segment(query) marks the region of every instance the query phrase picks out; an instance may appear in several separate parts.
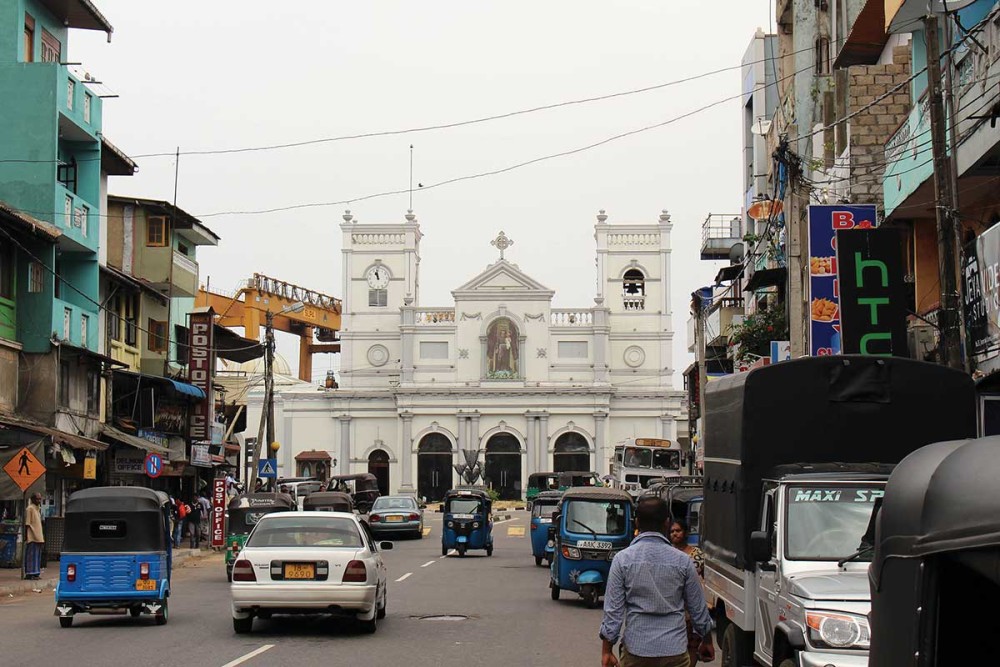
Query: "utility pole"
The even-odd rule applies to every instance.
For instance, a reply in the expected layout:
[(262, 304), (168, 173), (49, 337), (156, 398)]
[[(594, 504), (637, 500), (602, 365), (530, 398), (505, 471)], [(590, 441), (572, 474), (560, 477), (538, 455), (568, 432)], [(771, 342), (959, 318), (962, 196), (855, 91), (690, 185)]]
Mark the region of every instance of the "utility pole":
[(269, 309), (266, 313), (265, 336), (265, 362), (264, 375), (265, 393), (257, 439), (255, 444), (252, 465), (249, 491), (252, 491), (257, 479), (258, 462), (261, 458), (262, 446), (265, 452), (270, 452), (270, 446), (274, 439), (273, 386), (273, 360), (275, 348), (275, 343), (273, 327), (273, 314)]
[(939, 362), (952, 368), (963, 369), (960, 300), (958, 288), (957, 235), (956, 206), (951, 167), (946, 140), (946, 121), (944, 113), (941, 61), (937, 15), (929, 14), (924, 20), (927, 55), (928, 88), (934, 173), (936, 221), (939, 251), (940, 310), (938, 315), (939, 339)]
[[(807, 211), (803, 211), (799, 201), (808, 201), (808, 194), (803, 195), (800, 178), (800, 165), (790, 152), (787, 138), (783, 137), (776, 152), (776, 158), (785, 165), (787, 180), (784, 208), (787, 237), (787, 273), (788, 287), (786, 299), (787, 319), (789, 330), (790, 352), (793, 359), (810, 355), (809, 339), (811, 311), (809, 301), (809, 236)], [(798, 130), (795, 125), (790, 125), (786, 130), (794, 136)], [(775, 178), (781, 177), (775, 173)]]
[[(697, 291), (694, 300), (696, 307), (696, 320), (695, 324), (696, 346), (698, 357), (698, 389), (696, 399), (698, 403), (698, 426), (697, 431), (700, 447), (703, 448), (705, 444), (702, 440), (705, 420), (705, 387), (707, 383), (707, 349), (705, 335), (705, 305)], [(697, 462), (695, 452), (692, 450), (688, 465), (689, 473), (693, 474)]]

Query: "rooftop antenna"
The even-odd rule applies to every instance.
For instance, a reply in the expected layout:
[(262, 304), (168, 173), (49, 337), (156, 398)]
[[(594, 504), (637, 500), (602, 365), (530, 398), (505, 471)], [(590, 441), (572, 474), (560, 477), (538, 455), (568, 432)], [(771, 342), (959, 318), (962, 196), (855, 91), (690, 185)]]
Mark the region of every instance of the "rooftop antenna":
[(413, 195), (413, 151), (414, 147), (411, 143), (409, 147), (410, 151), (409, 178), (409, 204), (408, 209), (411, 210), (413, 209), (412, 195)]

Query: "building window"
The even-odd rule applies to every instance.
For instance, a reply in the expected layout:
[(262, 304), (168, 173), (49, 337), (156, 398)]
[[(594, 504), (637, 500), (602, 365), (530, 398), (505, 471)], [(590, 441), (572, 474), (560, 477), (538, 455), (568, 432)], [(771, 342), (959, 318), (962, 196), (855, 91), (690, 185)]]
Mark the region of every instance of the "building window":
[(62, 339), (67, 341), (71, 339), (72, 310), (69, 308), (64, 308), (63, 319), (63, 332)]
[(826, 37), (818, 37), (815, 41), (815, 63), (817, 75), (825, 75), (830, 74), (831, 70), (830, 55), (830, 40)]
[(91, 121), (92, 95), (85, 93), (84, 97), (83, 116), (84, 122), (90, 123)]
[(137, 347), (137, 337), (139, 317), (139, 313), (138, 294), (125, 298), (125, 344), (133, 347)]
[(100, 396), (101, 392), (100, 375), (96, 370), (87, 370), (87, 413), (91, 415), (97, 415), (100, 410)]
[(88, 342), (89, 315), (81, 315), (81, 329), (80, 342), (82, 347), (87, 347)]
[(10, 300), (14, 300), (15, 294), (14, 280), (15, 274), (15, 257), (13, 245), (6, 242), (0, 242), (0, 298)]
[(68, 228), (72, 225), (73, 207), (73, 199), (71, 195), (66, 195), (64, 203), (64, 209), (65, 221), (64, 226)]
[(61, 44), (56, 38), (43, 28), (41, 33), (42, 43), (42, 62), (57, 63), (61, 62)]
[(369, 307), (387, 307), (387, 289), (369, 289)]
[(121, 341), (121, 322), (120, 317), (121, 305), (121, 301), (120, 297), (116, 295), (111, 301), (106, 312), (106, 318), (107, 336), (111, 341)]
[(77, 210), (79, 217), (79, 224), (77, 225), (81, 230), (82, 236), (87, 237), (88, 236), (89, 224), (89, 207), (83, 206)]
[(588, 356), (588, 345), (587, 341), (558, 341), (557, 345), (559, 358), (567, 358), (586, 359)]
[(75, 88), (75, 81), (72, 79), (67, 79), (67, 98), (66, 105), (68, 110), (72, 110), (74, 108)]
[(637, 269), (630, 269), (623, 275), (623, 301), (625, 310), (644, 310), (645, 286), (645, 278), (643, 272)]
[(420, 359), (448, 359), (448, 343), (444, 341), (424, 341), (419, 343)]
[[(62, 185), (73, 193), (77, 193), (77, 166), (76, 159), (72, 158), (69, 163), (59, 165), (57, 169), (57, 179)], [(68, 204), (68, 210), (72, 210), (72, 198), (67, 196)]]
[(70, 407), (70, 399), (71, 369), (68, 361), (64, 360), (60, 362), (59, 387), (59, 402), (60, 406), (66, 408)]
[(165, 247), (167, 242), (167, 222), (166, 217), (162, 216), (148, 217), (147, 226), (147, 236), (146, 245), (152, 247)]
[(33, 17), (27, 13), (25, 14), (24, 35), (24, 62), (34, 62), (34, 53), (35, 21)]
[(165, 352), (167, 345), (167, 322), (148, 319), (148, 350), (156, 352)]
[(30, 262), (28, 268), (28, 293), (41, 293), (44, 288), (44, 277), (43, 266), (38, 262)]

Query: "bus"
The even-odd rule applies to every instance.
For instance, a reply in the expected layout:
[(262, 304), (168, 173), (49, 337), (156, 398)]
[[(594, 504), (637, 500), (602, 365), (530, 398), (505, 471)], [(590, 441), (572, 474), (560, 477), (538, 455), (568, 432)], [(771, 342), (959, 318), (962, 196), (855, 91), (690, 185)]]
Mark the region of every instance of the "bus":
[(667, 478), (681, 476), (682, 460), (680, 445), (667, 439), (653, 438), (627, 438), (615, 446), (610, 468), (611, 484), (614, 488), (624, 490), (636, 496), (640, 495), (649, 485)]

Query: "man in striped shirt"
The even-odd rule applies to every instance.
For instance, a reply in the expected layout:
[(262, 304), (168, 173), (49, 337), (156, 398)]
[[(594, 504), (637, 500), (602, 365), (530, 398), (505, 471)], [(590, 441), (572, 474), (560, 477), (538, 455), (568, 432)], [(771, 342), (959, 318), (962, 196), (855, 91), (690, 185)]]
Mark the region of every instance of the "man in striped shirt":
[(639, 534), (629, 547), (615, 556), (608, 576), (601, 629), (603, 667), (616, 667), (620, 662), (613, 652), (614, 644), (622, 638), (621, 667), (689, 667), (688, 644), (685, 609), (689, 612), (695, 630), (702, 639), (698, 654), (706, 663), (714, 659), (711, 631), (714, 624), (708, 611), (696, 569), (689, 556), (672, 546), (666, 535), (669, 525), (669, 511), (665, 501), (657, 496), (640, 499), (636, 512)]

